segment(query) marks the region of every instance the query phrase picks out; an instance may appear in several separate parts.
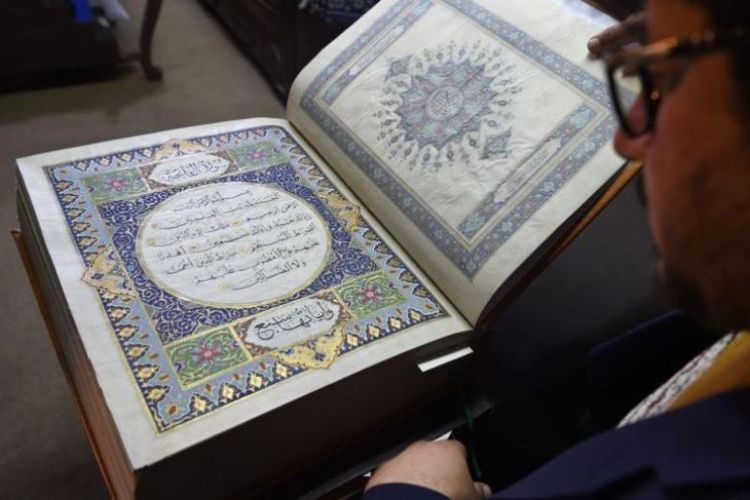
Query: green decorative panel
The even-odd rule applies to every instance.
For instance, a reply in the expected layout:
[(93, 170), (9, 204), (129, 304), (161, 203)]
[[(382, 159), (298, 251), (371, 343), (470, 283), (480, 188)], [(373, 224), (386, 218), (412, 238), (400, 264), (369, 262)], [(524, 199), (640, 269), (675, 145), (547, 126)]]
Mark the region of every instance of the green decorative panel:
[(99, 203), (113, 199), (120, 199), (127, 196), (134, 195), (148, 191), (147, 187), (141, 178), (137, 169), (129, 169), (100, 174), (84, 178), (84, 182), (95, 202)]
[(288, 156), (279, 152), (272, 141), (259, 141), (250, 145), (231, 149), (227, 151), (237, 165), (240, 170), (252, 170), (285, 163), (289, 161)]
[(172, 363), (183, 386), (191, 385), (205, 378), (231, 368), (248, 360), (246, 354), (239, 346), (228, 328), (223, 328), (199, 337), (193, 337), (186, 341), (168, 347), (167, 351)]
[(391, 306), (400, 304), (404, 301), (404, 297), (396, 290), (392, 287), (390, 281), (383, 272), (377, 272), (354, 280), (338, 288), (337, 291), (352, 313), (357, 317), (362, 317), (375, 311)]

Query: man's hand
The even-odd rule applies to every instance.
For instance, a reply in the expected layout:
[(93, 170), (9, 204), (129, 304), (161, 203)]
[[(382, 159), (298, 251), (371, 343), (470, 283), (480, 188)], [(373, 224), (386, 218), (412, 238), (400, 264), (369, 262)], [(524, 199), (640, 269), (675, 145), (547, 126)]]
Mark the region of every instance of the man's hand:
[(616, 51), (629, 44), (636, 43), (642, 43), (645, 41), (646, 33), (645, 14), (642, 12), (631, 15), (622, 22), (608, 28), (591, 38), (588, 43), (588, 50), (593, 57), (600, 57), (603, 53)]
[(463, 445), (456, 440), (432, 442), (418, 442), (413, 444), (400, 454), (377, 469), (368, 483), (365, 490), (369, 489), (380, 484), (391, 483), (406, 483), (426, 487), (447, 496), (452, 499), (471, 500), (488, 498), (491, 493), (489, 486), (473, 481), (469, 472), (466, 459), (466, 451)]

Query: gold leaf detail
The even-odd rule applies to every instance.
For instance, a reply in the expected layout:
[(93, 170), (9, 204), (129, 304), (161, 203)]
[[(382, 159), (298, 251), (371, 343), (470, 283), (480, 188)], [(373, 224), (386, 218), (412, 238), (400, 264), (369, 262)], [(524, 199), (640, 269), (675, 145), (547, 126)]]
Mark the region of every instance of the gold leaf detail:
[(390, 317), (388, 321), (389, 327), (393, 330), (397, 331), (403, 328), (403, 321), (399, 318), (395, 317)]
[(377, 338), (378, 337), (383, 333), (382, 329), (375, 325), (369, 325), (366, 331), (369, 337), (373, 338)]
[(147, 393), (147, 399), (153, 402), (158, 402), (162, 400), (166, 396), (168, 389), (164, 387), (157, 387), (150, 389)]
[(356, 336), (349, 334), (346, 338), (347, 344), (353, 347), (355, 347), (360, 344), (360, 339)]
[(113, 307), (109, 309), (110, 316), (115, 320), (120, 320), (125, 317), (128, 312), (128, 309), (120, 307)]
[(128, 348), (127, 353), (128, 357), (132, 359), (137, 359), (144, 355), (147, 350), (147, 347), (138, 345)]
[(420, 312), (413, 309), (409, 309), (409, 311), (408, 315), (411, 322), (418, 322), (422, 320), (423, 316)]
[(251, 374), (248, 380), (249, 385), (254, 388), (258, 389), (263, 386), (263, 385), (265, 381), (264, 380), (260, 375), (254, 373), (252, 374)]
[(121, 339), (126, 340), (126, 341), (133, 337), (136, 332), (138, 331), (137, 327), (131, 325), (127, 325), (122, 327), (117, 330), (117, 332)]
[(286, 378), (288, 375), (288, 368), (284, 365), (280, 363), (276, 363), (275, 370), (276, 374), (281, 378)]
[(209, 404), (206, 400), (196, 395), (192, 400), (192, 408), (194, 412), (200, 413), (204, 412), (208, 408)]
[(137, 376), (141, 381), (146, 382), (152, 378), (159, 370), (158, 367), (151, 365), (145, 365), (137, 368)]
[(224, 384), (221, 388), (220, 392), (220, 396), (224, 399), (226, 400), (230, 400), (234, 398), (237, 394), (237, 390), (235, 388), (228, 384)]

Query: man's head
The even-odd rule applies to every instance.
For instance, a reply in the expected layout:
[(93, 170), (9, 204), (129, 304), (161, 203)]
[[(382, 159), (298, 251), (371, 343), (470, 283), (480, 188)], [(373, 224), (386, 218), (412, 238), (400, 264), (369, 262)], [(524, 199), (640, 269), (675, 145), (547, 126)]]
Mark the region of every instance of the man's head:
[[(750, 31), (750, 3), (734, 0), (690, 0), (691, 3), (701, 8), (705, 9), (715, 29), (728, 30), (739, 27)], [(747, 114), (748, 119), (750, 119), (750, 62), (747, 45), (738, 45), (728, 51), (732, 59), (732, 70), (741, 91), (740, 99), (738, 103)]]
[[(645, 183), (652, 232), (661, 257), (661, 270), (668, 283), (675, 286), (688, 306), (713, 328), (750, 328), (750, 113), (747, 77), (750, 70), (734, 57), (732, 51), (722, 50), (691, 58), (674, 58), (652, 65), (657, 78), (670, 83), (661, 103), (653, 132), (633, 139), (618, 132), (616, 147), (623, 155), (645, 161)], [(741, 2), (722, 0), (648, 0), (646, 16), (649, 43), (670, 37), (688, 38), (693, 34), (748, 25), (748, 8)]]

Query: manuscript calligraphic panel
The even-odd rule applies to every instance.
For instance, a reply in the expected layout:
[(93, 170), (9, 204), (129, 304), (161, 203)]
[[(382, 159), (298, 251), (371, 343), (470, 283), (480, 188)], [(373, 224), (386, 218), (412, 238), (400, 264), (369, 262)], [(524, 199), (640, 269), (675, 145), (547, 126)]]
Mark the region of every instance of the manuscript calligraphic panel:
[(80, 280), (94, 292), (145, 409), (157, 435), (176, 428), (254, 395), (272, 392), (305, 372), (330, 369), (350, 353), (454, 314), (372, 225), (363, 211), (286, 128), (275, 124), (202, 135), (53, 164), (43, 168), (84, 269)]
[(524, 221), (607, 143), (614, 128), (605, 83), (561, 57), (554, 48), (545, 45), (504, 20), (502, 16), (469, 0), (405, 0), (389, 2), (390, 8), (316, 76), (302, 97), (301, 107), (403, 211), (466, 276), (472, 278)]
[(380, 2), (352, 29), (337, 40), (303, 71), (292, 90), (288, 112), (291, 121), (315, 141), (329, 160), (340, 162), (339, 173), (356, 189), (400, 241), (410, 241), (408, 248), (470, 320), (475, 320), (497, 287), (577, 208), (622, 164), (608, 147), (615, 128), (607, 88), (599, 67), (586, 59), (586, 36), (602, 28), (552, 0), (388, 0)]
[(330, 244), (326, 223), (309, 204), (284, 191), (261, 185), (238, 182), (226, 182), (195, 187), (181, 192), (161, 204), (144, 219), (138, 238), (139, 259), (150, 278), (174, 295), (207, 305), (250, 305), (279, 299), (310, 284), (320, 273), (329, 256)]

